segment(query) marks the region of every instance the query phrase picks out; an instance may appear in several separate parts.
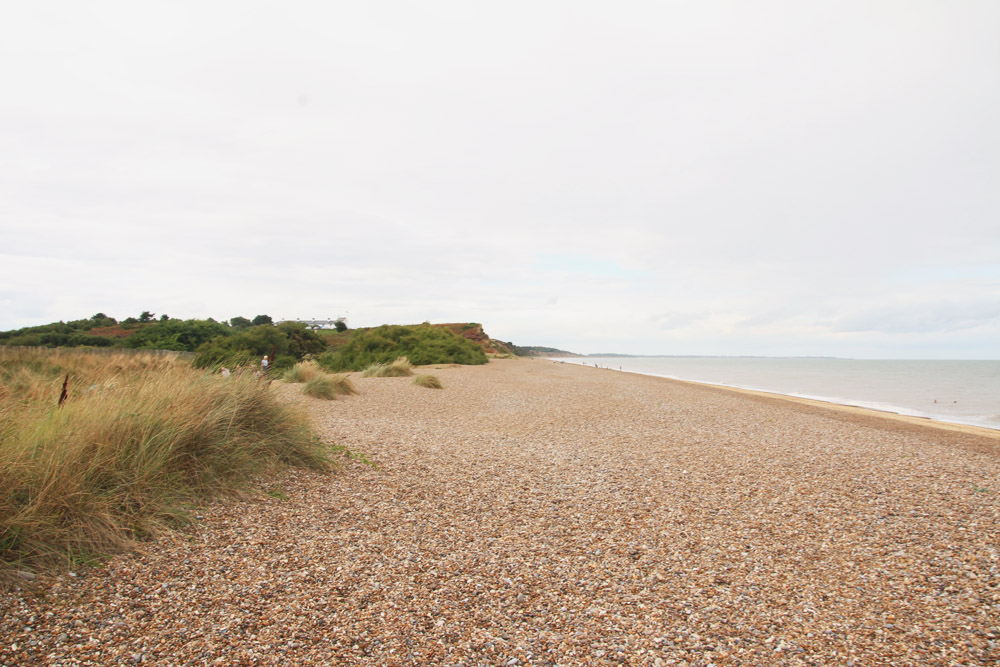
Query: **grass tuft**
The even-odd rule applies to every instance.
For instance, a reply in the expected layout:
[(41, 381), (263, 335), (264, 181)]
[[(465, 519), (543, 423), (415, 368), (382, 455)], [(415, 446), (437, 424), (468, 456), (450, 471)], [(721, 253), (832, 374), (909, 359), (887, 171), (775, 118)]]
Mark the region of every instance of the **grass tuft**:
[(299, 362), (287, 370), (282, 377), (283, 380), (290, 383), (306, 383), (318, 376), (321, 372), (314, 362)]
[[(248, 375), (225, 378), (199, 371), (174, 357), (139, 354), (89, 354), (81, 351), (0, 349), (0, 581), (15, 569), (48, 567), (93, 560), (127, 548), (136, 539), (151, 536), (184, 522), (189, 508), (204, 498), (236, 491), (254, 477), (291, 465), (327, 469), (332, 465), (326, 447), (314, 437), (303, 412), (277, 400), (264, 383)], [(62, 407), (56, 407), (65, 375), (69, 375), (68, 398)]]
[(333, 375), (321, 373), (307, 382), (302, 392), (310, 396), (331, 400), (340, 395), (348, 395), (358, 393), (349, 378), (346, 374), (335, 374)]
[(362, 377), (407, 377), (413, 375), (412, 365), (408, 359), (404, 356), (399, 358), (388, 364), (374, 364), (366, 368), (362, 373)]
[(442, 389), (443, 385), (437, 376), (429, 374), (418, 374), (413, 379), (413, 384), (427, 388), (438, 389)]

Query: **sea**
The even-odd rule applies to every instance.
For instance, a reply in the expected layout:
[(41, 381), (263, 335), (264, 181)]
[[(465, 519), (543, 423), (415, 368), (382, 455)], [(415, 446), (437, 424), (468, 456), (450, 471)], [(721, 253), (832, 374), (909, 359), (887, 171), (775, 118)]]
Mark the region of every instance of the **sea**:
[(558, 358), (553, 360), (656, 376), (761, 391), (877, 410), (959, 424), (971, 425), (1000, 430), (1000, 360), (866, 360), (831, 358), (725, 357), (595, 357)]

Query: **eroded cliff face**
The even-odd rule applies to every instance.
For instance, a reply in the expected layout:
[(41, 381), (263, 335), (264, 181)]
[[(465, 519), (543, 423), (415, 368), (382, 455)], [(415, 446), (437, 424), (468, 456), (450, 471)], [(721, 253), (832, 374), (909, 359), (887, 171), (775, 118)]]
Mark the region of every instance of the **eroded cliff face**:
[(459, 335), (473, 342), (482, 347), (487, 354), (514, 354), (505, 343), (491, 338), (484, 332), (482, 324), (478, 323), (448, 323), (434, 325), (446, 328)]

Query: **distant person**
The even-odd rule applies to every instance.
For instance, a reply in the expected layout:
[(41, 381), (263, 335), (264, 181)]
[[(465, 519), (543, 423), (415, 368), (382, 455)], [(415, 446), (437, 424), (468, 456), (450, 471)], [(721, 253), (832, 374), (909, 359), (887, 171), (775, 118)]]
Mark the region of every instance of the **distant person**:
[(262, 358), (261, 365), (261, 371), (262, 375), (266, 375), (268, 368), (269, 363), (267, 354)]

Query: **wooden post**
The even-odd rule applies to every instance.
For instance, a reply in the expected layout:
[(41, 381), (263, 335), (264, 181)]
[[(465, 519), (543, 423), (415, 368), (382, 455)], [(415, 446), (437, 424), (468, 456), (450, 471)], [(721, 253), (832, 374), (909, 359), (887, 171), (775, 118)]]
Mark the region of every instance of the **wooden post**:
[(68, 386), (69, 374), (67, 373), (63, 384), (61, 393), (60, 397), (58, 401), (58, 407), (62, 407), (68, 396)]

